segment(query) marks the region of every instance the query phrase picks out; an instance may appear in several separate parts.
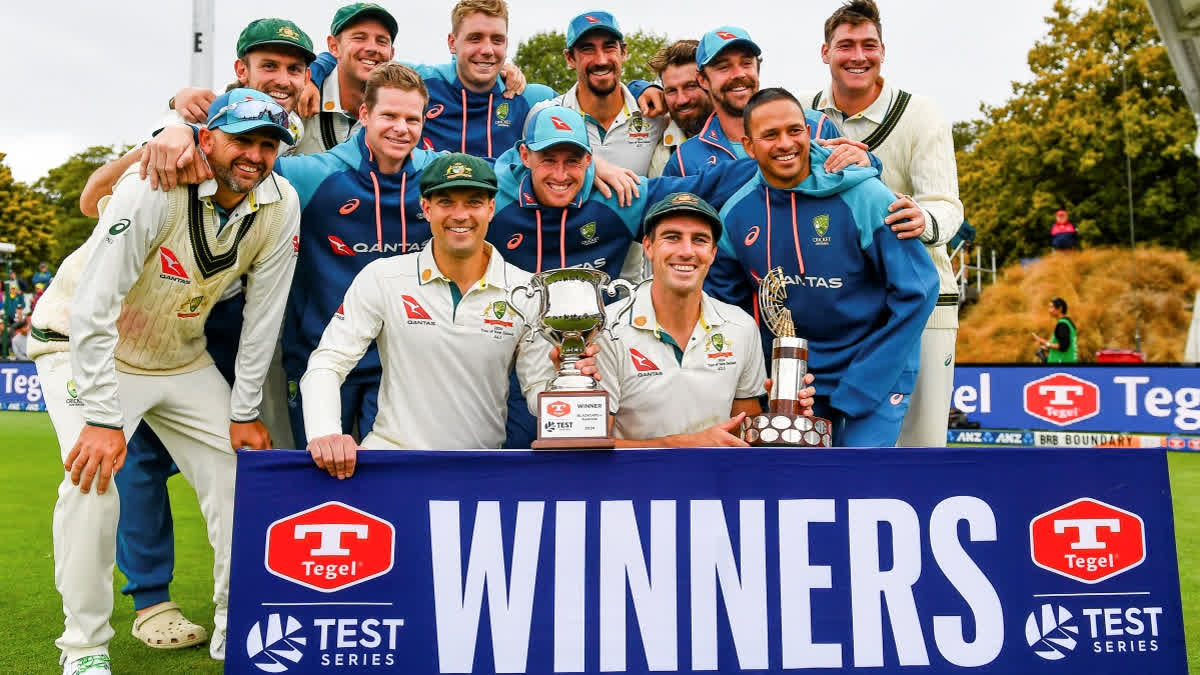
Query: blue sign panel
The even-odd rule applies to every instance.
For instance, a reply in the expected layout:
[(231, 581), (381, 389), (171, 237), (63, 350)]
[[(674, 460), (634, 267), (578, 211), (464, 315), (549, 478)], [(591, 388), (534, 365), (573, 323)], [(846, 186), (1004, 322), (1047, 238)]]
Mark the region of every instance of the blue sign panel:
[(31, 361), (0, 362), (0, 410), (44, 411), (45, 407), (40, 386), (38, 374), (34, 365)]
[(1129, 673), (1184, 674), (1186, 663), (1170, 496), (1164, 452), (1153, 450), (992, 449), (844, 450), (715, 449), (594, 452), (361, 452), (355, 476), (342, 482), (315, 468), (305, 452), (240, 452), (226, 670), (232, 673), (719, 673), (849, 672)]
[(1191, 434), (1200, 433), (1200, 369), (1187, 367), (1100, 366), (984, 366), (956, 365), (952, 405), (968, 414), (968, 418), (986, 428)]

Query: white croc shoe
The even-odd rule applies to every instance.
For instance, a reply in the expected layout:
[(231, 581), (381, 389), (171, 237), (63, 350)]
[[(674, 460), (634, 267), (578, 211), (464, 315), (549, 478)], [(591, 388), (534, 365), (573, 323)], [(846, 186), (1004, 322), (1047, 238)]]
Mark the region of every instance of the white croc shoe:
[(179, 649), (203, 644), (209, 638), (205, 628), (187, 619), (180, 610), (178, 605), (172, 602), (166, 602), (158, 605), (150, 612), (135, 619), (131, 632), (134, 637), (151, 648), (160, 649)]

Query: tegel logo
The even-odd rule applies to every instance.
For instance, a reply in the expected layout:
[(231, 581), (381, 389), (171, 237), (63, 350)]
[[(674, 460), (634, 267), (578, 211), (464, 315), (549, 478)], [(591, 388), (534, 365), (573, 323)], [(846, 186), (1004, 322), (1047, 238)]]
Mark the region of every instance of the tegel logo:
[(570, 405), (564, 401), (554, 401), (547, 404), (547, 412), (556, 417), (562, 417), (570, 413), (571, 409)]
[(331, 501), (277, 520), (267, 529), (266, 540), (265, 566), (272, 574), (309, 588), (323, 592), (332, 592), (387, 574), (393, 567), (395, 532), (391, 523), (341, 502)]
[(272, 673), (286, 672), (292, 665), (299, 663), (304, 655), (298, 647), (307, 646), (307, 638), (299, 634), (302, 627), (299, 621), (293, 617), (276, 614), (270, 614), (265, 620), (256, 622), (251, 628), (246, 637), (246, 645), (247, 655), (254, 666), (263, 672)]
[(1031, 557), (1034, 563), (1044, 569), (1089, 584), (1098, 583), (1139, 565), (1144, 561), (1146, 554), (1144, 523), (1138, 515), (1090, 498), (1081, 498), (1046, 512), (1034, 518), (1030, 524)]
[(1023, 404), (1025, 412), (1032, 416), (1060, 427), (1070, 425), (1097, 415), (1100, 408), (1099, 388), (1093, 383), (1066, 373), (1056, 373), (1027, 383), (1024, 388)]
[(1064, 659), (1077, 645), (1078, 627), (1072, 622), (1073, 616), (1066, 608), (1049, 604), (1043, 604), (1038, 611), (1032, 612), (1028, 615), (1025, 626), (1025, 634), (1027, 643), (1039, 657), (1050, 661)]

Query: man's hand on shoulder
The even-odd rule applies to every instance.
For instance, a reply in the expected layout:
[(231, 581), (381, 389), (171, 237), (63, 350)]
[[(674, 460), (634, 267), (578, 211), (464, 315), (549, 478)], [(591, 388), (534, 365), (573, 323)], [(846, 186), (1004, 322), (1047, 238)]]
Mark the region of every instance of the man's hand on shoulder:
[(890, 215), (883, 220), (900, 239), (918, 238), (923, 234), (926, 228), (926, 220), (924, 212), (910, 196), (897, 193), (897, 199), (888, 208)]
[(823, 147), (829, 147), (834, 148), (824, 164), (825, 171), (829, 173), (836, 173), (850, 166), (867, 167), (871, 165), (866, 144), (847, 138), (843, 137), (832, 139), (818, 139), (818, 144)]
[(511, 99), (523, 93), (526, 87), (527, 81), (523, 73), (519, 67), (514, 64), (506, 63), (500, 67), (500, 74), (505, 84), (505, 90), (502, 96), (507, 99)]
[(296, 102), (295, 111), (300, 118), (307, 119), (317, 114), (320, 110), (320, 102), (321, 96), (320, 91), (310, 79), (305, 84), (302, 91), (298, 97)]
[(207, 122), (209, 108), (216, 97), (215, 92), (204, 88), (186, 88), (179, 91), (173, 99), (174, 108), (188, 123), (203, 124)]
[(621, 167), (598, 157), (593, 159), (595, 168), (593, 185), (605, 199), (612, 198), (614, 192), (617, 196), (618, 204), (622, 207), (628, 207), (639, 195), (638, 185), (641, 179), (631, 170)]
[(659, 117), (667, 112), (667, 108), (665, 98), (665, 94), (662, 88), (653, 85), (646, 87), (637, 100), (640, 109), (644, 116), (651, 118)]
[(212, 177), (212, 173), (207, 160), (195, 145), (192, 129), (186, 125), (172, 124), (163, 129), (146, 145), (142, 154), (140, 174), (143, 179), (149, 178), (151, 188), (166, 191), (173, 189), (178, 184), (197, 184)]
[(126, 444), (123, 430), (85, 424), (82, 429), (75, 444), (64, 462), (64, 470), (70, 473), (72, 483), (79, 486), (82, 493), (88, 493), (95, 480), (97, 494), (105, 494), (114, 475), (123, 466), (126, 454)]
[(318, 468), (325, 470), (332, 476), (341, 480), (353, 476), (356, 464), (356, 455), (359, 448), (351, 436), (344, 434), (331, 434), (310, 440), (307, 447)]

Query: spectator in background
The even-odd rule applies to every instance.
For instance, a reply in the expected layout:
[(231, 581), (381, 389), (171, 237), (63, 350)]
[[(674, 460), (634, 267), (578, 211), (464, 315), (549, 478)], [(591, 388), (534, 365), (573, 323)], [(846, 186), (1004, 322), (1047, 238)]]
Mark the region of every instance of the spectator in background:
[(1077, 232), (1075, 227), (1068, 219), (1068, 211), (1059, 209), (1056, 213), (1056, 218), (1051, 230), (1051, 244), (1052, 248), (1058, 251), (1077, 249), (1078, 243)]
[(11, 324), (13, 323), (18, 310), (26, 310), (26, 303), (23, 289), (20, 288), (18, 284), (10, 280), (8, 286), (4, 301), (4, 316), (6, 323)]
[(10, 343), (11, 339), (10, 323), (4, 319), (4, 315), (0, 315), (0, 359), (8, 359), (11, 353)]
[(9, 360), (28, 360), (27, 347), (27, 343), (30, 327), (28, 319), (23, 310), (18, 310), (15, 316), (14, 322), (11, 329), (10, 352), (8, 356)]
[(35, 283), (34, 290), (30, 303), (30, 308), (29, 313), (31, 314), (36, 307), (37, 303), (44, 293), (46, 289), (46, 284), (38, 282), (40, 283)]
[[(28, 285), (24, 280), (20, 279), (15, 271), (10, 269), (5, 284), (8, 287), (17, 287), (22, 294), (28, 291)], [(11, 319), (11, 313), (7, 317)]]
[(1048, 340), (1034, 334), (1034, 339), (1039, 343), (1046, 354), (1045, 363), (1078, 363), (1077, 350), (1077, 330), (1075, 324), (1067, 315), (1067, 303), (1061, 298), (1057, 297), (1050, 301), (1049, 314), (1057, 320), (1052, 340)]
[(44, 288), (49, 285), (54, 275), (49, 271), (47, 262), (41, 262), (36, 273), (34, 273), (31, 280), (35, 290), (39, 284)]

